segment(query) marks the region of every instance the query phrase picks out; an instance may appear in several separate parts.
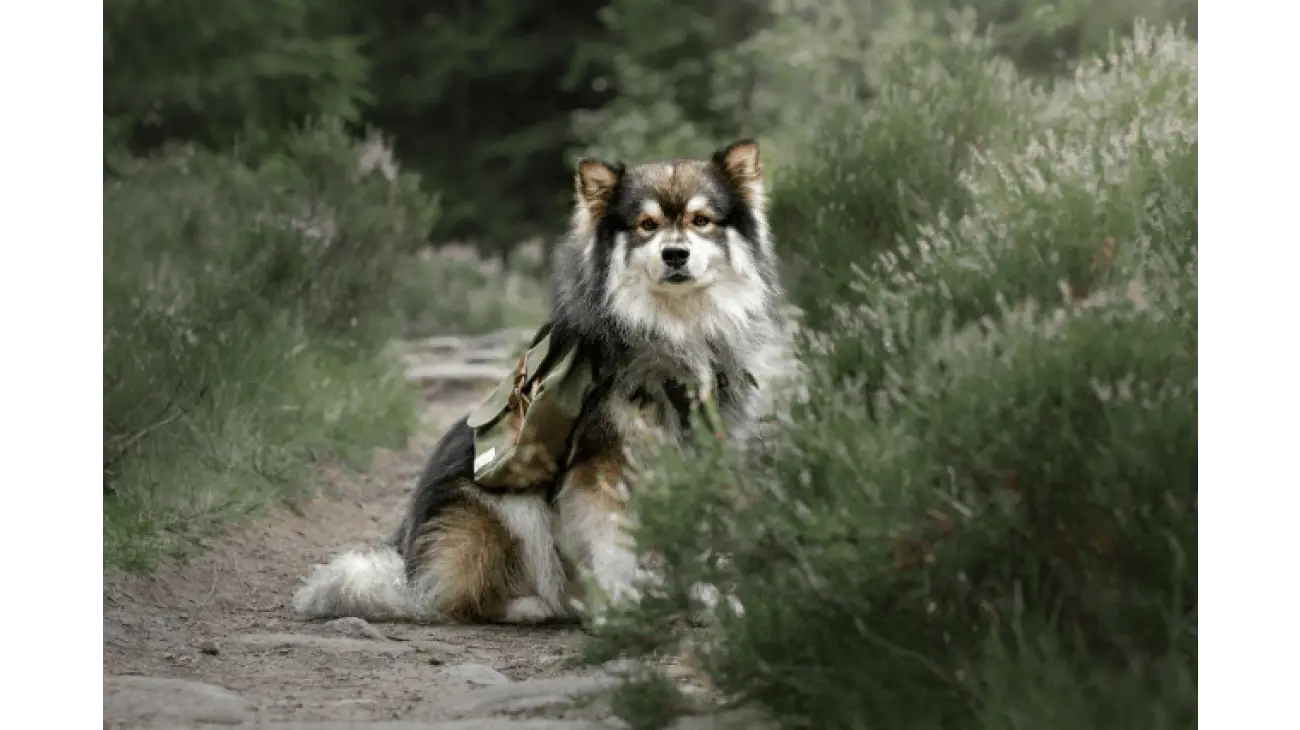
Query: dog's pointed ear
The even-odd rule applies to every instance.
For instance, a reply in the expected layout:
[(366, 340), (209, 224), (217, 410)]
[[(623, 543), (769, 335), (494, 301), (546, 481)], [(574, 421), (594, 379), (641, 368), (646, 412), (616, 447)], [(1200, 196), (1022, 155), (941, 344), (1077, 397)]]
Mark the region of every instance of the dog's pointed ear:
[(760, 202), (763, 189), (763, 172), (758, 143), (751, 139), (744, 139), (717, 150), (713, 156), (713, 161), (729, 184), (737, 191), (752, 205)]
[(577, 162), (575, 174), (575, 199), (578, 207), (584, 211), (594, 220), (603, 216), (612, 200), (623, 175), (624, 167), (620, 162), (612, 164), (590, 158), (583, 158)]

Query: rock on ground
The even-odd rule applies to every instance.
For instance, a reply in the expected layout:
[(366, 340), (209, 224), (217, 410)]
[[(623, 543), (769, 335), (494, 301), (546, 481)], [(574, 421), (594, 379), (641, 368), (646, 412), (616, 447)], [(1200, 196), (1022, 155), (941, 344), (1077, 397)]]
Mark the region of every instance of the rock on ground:
[(183, 679), (135, 676), (107, 676), (104, 680), (104, 711), (106, 723), (119, 724), (124, 727), (141, 727), (169, 723), (200, 723), (222, 725), (236, 725), (252, 718), (252, 705), (242, 697), (222, 687)]

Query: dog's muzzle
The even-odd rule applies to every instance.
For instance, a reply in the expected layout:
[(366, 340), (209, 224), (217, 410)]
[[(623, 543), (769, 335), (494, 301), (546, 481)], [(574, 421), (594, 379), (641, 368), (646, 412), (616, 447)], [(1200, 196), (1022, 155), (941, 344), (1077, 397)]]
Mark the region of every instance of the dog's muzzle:
[(693, 278), (687, 267), (690, 256), (689, 249), (681, 247), (666, 247), (661, 252), (661, 258), (664, 265), (664, 273), (661, 281), (668, 283), (681, 283), (689, 281)]

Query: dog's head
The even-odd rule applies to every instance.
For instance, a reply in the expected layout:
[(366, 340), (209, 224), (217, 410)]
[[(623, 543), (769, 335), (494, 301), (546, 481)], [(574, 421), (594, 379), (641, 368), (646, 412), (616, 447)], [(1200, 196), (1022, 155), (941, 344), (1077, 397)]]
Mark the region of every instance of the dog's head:
[(708, 160), (680, 160), (628, 166), (585, 158), (578, 163), (575, 178), (574, 240), (582, 250), (581, 264), (589, 269), (584, 277), (604, 290), (606, 307), (623, 325), (676, 340), (731, 326), (765, 306), (774, 283), (771, 279), (772, 253), (764, 207), (764, 184), (757, 142), (745, 140), (720, 149)]

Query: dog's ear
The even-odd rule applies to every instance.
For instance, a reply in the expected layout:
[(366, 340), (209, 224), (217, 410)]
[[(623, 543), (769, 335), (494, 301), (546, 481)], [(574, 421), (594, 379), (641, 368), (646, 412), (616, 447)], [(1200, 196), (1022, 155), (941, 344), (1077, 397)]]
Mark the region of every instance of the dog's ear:
[(758, 143), (751, 139), (744, 139), (717, 150), (711, 159), (728, 183), (752, 205), (758, 204), (761, 200), (763, 189), (763, 174)]
[(577, 164), (575, 174), (575, 199), (578, 207), (588, 215), (591, 220), (597, 220), (603, 216), (612, 200), (623, 175), (624, 167), (621, 163), (610, 164), (602, 161), (584, 157)]

